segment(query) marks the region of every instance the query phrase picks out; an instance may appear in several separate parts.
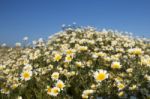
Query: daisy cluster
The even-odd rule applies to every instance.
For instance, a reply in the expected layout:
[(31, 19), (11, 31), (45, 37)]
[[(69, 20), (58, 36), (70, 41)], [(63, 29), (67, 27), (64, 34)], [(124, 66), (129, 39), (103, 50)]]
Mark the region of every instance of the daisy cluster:
[[(109, 30), (105, 30), (99, 31), (91, 27), (84, 27), (82, 28), (74, 28), (76, 29), (69, 28), (59, 32), (49, 37), (46, 41), (41, 38), (37, 41), (33, 41), (33, 45), (24, 46), (20, 43), (16, 43), (16, 47), (11, 48), (6, 46), (6, 44), (0, 47), (0, 98), (3, 99), (25, 99), (49, 99), (53, 98), (60, 99), (77, 99), (84, 98), (82, 99), (115, 98), (133, 98), (146, 99), (150, 98), (150, 44), (148, 39), (142, 38), (136, 38), (128, 34), (124, 34), (116, 31)], [(29, 37), (25, 37), (24, 40), (27, 41)]]

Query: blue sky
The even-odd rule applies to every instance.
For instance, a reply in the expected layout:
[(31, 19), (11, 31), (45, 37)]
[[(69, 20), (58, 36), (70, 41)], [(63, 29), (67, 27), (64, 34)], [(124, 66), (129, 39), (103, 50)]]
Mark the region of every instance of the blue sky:
[(94, 26), (101, 29), (102, 28), (107, 28), (116, 29), (122, 31), (126, 31), (134, 33), (134, 35), (140, 36), (144, 36), (148, 38), (150, 38), (150, 0), (0, 0), (0, 44), (5, 43), (6, 43), (10, 45), (14, 44), (16, 42), (21, 41), (24, 36), (28, 36), (31, 40), (37, 39), (41, 37), (45, 38), (61, 30), (61, 25), (64, 24), (71, 24), (75, 22), (79, 25), (87, 26), (88, 25)]

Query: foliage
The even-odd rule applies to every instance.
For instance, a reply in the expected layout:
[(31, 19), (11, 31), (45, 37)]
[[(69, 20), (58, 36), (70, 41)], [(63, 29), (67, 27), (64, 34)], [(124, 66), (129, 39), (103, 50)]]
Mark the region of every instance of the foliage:
[(141, 38), (135, 38), (129, 35), (122, 34), (118, 32), (110, 31), (98, 31), (93, 28), (89, 27), (83, 28), (70, 28), (60, 32), (52, 36), (46, 41), (41, 39), (37, 41), (32, 45), (24, 47), (20, 47), (19, 43), (15, 48), (3, 47), (0, 48), (0, 91), (1, 89), (0, 98), (3, 99), (63, 99), (75, 99), (86, 98), (95, 99), (99, 97), (108, 99), (109, 98), (130, 98), (136, 97), (140, 99), (146, 99), (150, 98), (150, 43)]

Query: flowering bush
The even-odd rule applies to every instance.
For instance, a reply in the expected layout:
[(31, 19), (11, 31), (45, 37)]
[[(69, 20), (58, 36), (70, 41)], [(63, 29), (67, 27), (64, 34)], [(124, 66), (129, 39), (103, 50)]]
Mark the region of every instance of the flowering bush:
[(126, 98), (133, 98), (146, 99), (150, 98), (150, 43), (142, 38), (135, 38), (131, 36), (112, 31), (98, 31), (89, 27), (84, 28), (67, 29), (52, 36), (46, 41), (42, 39), (33, 42), (33, 45), (22, 47), (20, 43), (17, 43), (15, 48), (9, 48), (4, 47), (0, 48), (0, 92), (1, 90), (0, 97), (2, 99), (65, 99), (81, 99), (79, 98), (88, 99), (99, 99), (101, 98), (106, 99), (111, 98), (109, 99)]

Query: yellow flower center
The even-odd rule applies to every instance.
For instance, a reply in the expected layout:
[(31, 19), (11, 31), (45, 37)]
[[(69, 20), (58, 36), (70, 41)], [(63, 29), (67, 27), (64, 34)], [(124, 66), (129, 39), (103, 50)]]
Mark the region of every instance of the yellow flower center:
[(24, 73), (23, 76), (25, 78), (29, 78), (30, 76), (30, 74), (28, 73)]
[(118, 96), (124, 96), (124, 92), (119, 92)]
[(58, 83), (57, 86), (58, 88), (62, 89), (63, 88), (63, 84), (62, 83)]
[(142, 51), (140, 49), (136, 49), (134, 52), (134, 54), (140, 55), (141, 53), (142, 55)]
[(53, 89), (53, 93), (58, 93), (58, 90), (57, 89)]
[(58, 78), (58, 75), (53, 75), (54, 78)]
[(48, 88), (47, 91), (48, 93), (51, 92), (51, 88)]
[(79, 68), (80, 67), (82, 66), (81, 62), (76, 62), (76, 64)]
[(57, 61), (58, 61), (62, 58), (61, 55), (55, 55), (54, 60)]
[(102, 73), (98, 74), (98, 75), (96, 79), (98, 80), (102, 80), (101, 81), (105, 79), (106, 77), (107, 76), (103, 73)]
[(118, 87), (119, 89), (123, 89), (125, 86), (123, 84), (119, 84)]
[(112, 66), (113, 69), (117, 69), (121, 68), (121, 65), (118, 63), (113, 63)]
[(115, 68), (119, 68), (119, 64), (114, 64), (113, 67)]
[(67, 54), (71, 54), (74, 53), (70, 50), (67, 50), (66, 52)]
[(67, 58), (66, 56), (66, 60), (70, 61), (72, 59), (69, 55)]

